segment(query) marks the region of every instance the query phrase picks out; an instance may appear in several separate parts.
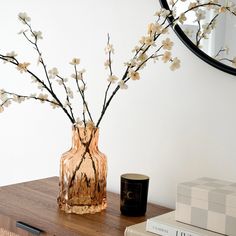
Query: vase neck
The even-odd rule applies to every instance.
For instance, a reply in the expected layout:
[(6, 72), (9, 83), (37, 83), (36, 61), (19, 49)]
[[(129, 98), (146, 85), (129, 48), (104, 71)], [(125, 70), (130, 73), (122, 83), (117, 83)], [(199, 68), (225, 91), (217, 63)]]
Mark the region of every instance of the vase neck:
[(72, 141), (72, 148), (74, 149), (81, 148), (81, 146), (85, 148), (94, 149), (98, 149), (98, 143), (99, 129), (95, 127), (94, 128), (88, 127), (73, 127), (73, 129), (72, 134), (73, 132)]

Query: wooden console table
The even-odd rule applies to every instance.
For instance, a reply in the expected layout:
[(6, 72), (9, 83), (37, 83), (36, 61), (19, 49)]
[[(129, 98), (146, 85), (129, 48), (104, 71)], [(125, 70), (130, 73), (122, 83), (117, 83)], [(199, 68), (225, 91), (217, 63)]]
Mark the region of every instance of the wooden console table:
[(64, 236), (120, 236), (124, 235), (124, 231), (127, 226), (144, 221), (148, 218), (171, 211), (170, 209), (152, 204), (148, 204), (147, 212), (146, 216), (140, 217), (127, 217), (120, 214), (120, 204), (119, 195), (114, 193), (108, 192), (108, 207), (105, 211), (91, 215), (91, 214), (82, 215), (66, 214), (58, 209), (56, 201), (58, 193), (58, 176), (50, 178), (27, 182), (8, 186), (0, 187), (0, 227), (23, 236), (35, 235), (16, 226), (16, 222), (21, 222), (42, 230), (41, 235)]

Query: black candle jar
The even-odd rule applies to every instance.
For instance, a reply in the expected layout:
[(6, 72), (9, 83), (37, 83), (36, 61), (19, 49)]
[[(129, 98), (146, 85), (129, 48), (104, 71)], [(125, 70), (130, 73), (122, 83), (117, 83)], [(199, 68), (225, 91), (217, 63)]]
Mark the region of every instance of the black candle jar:
[(132, 173), (129, 173), (121, 175), (120, 197), (120, 208), (121, 212), (123, 215), (132, 216), (140, 216), (145, 215), (146, 211), (147, 203), (148, 191), (149, 181), (149, 177), (145, 175)]

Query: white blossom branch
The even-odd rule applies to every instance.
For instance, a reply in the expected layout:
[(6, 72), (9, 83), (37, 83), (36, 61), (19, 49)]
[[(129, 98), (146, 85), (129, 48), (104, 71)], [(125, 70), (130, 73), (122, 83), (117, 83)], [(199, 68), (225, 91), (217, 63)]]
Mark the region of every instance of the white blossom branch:
[[(37, 82), (42, 85), (44, 89), (46, 89), (47, 92), (49, 92), (59, 105), (69, 118), (72, 123), (74, 124), (75, 122), (68, 112), (64, 107), (60, 100), (59, 99), (53, 91), (45, 84), (43, 80), (39, 79), (39, 77), (37, 76), (26, 67), (24, 67), (23, 70), (23, 72), (25, 72), (29, 74), (36, 79)], [(15, 57), (14, 60), (9, 60), (9, 57), (4, 55), (0, 54), (0, 59), (4, 61), (8, 62), (16, 66), (21, 69), (20, 66), (24, 64), (23, 63), (19, 63), (17, 59)]]
[[(93, 122), (93, 120), (89, 109), (88, 106), (87, 102), (85, 98), (85, 94), (84, 92), (86, 88), (86, 84), (83, 79), (83, 74), (82, 72), (79, 79), (79, 77), (77, 69), (77, 67), (78, 66), (74, 65), (75, 77), (77, 87), (82, 99), (83, 105), (83, 121), (86, 127), (85, 108), (91, 121)], [(83, 84), (83, 88), (81, 90), (78, 80), (81, 80)]]
[[(109, 50), (108, 53), (108, 65), (110, 73), (110, 76), (114, 75), (113, 74), (112, 67), (111, 63), (112, 64), (111, 56), (112, 52), (112, 50)], [(104, 100), (103, 105), (102, 111), (103, 110), (104, 110), (106, 104), (108, 92), (111, 86), (112, 82), (110, 81), (105, 92)], [(110, 36), (108, 33), (107, 38), (107, 48), (110, 44)]]
[(55, 76), (60, 79), (60, 82), (62, 85), (66, 94), (66, 99), (68, 107), (69, 107), (71, 116), (75, 122), (75, 118), (74, 115), (73, 110), (70, 99), (69, 94), (68, 88), (67, 88), (65, 83), (65, 79), (58, 75)]
[[(1, 102), (0, 107), (2, 107), (6, 105), (7, 103), (7, 107), (9, 104), (10, 106), (9, 101), (12, 101), (20, 103), (26, 100), (32, 99), (42, 101), (40, 102), (45, 102), (50, 103), (53, 107), (54, 108), (59, 107), (59, 104), (54, 100), (49, 100), (47, 94), (40, 94), (37, 96), (36, 94), (28, 95), (23, 95), (12, 92), (9, 92), (4, 90), (0, 90), (0, 97), (2, 101), (2, 104)], [(10, 95), (12, 97), (6, 97)]]

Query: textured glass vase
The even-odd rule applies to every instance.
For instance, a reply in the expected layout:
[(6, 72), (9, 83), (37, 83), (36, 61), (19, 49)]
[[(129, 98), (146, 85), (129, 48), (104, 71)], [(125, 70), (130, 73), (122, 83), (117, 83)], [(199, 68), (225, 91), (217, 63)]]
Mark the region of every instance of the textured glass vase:
[(107, 207), (106, 190), (107, 164), (106, 156), (98, 150), (98, 140), (99, 132), (98, 128), (90, 127), (85, 128), (83, 127), (73, 127), (72, 148), (67, 152), (62, 155), (60, 165), (59, 193), (58, 202), (60, 209), (68, 213), (74, 213), (78, 214), (93, 213), (100, 212)]

